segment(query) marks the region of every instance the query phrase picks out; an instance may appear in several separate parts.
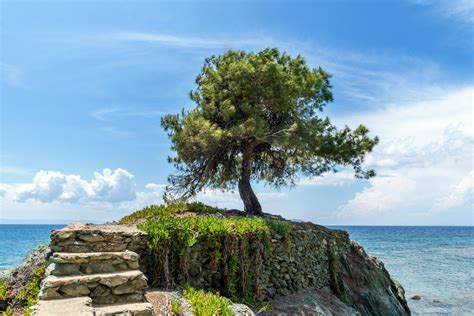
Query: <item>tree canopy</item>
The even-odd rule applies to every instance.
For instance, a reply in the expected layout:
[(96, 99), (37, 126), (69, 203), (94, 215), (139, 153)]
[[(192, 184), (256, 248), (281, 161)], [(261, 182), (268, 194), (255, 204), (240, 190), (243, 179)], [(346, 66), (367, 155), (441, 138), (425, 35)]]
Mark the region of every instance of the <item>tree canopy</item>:
[(339, 129), (330, 122), (329, 118), (321, 116), (324, 107), (333, 100), (329, 74), (320, 68), (310, 69), (302, 56), (293, 57), (274, 48), (269, 48), (256, 53), (231, 50), (220, 56), (212, 56), (206, 59), (200, 73), (196, 78), (197, 88), (189, 93), (196, 106), (192, 109), (175, 115), (168, 115), (162, 118), (162, 125), (172, 141), (172, 148), (177, 154), (168, 160), (176, 166), (176, 172), (169, 177), (170, 187), (169, 195), (189, 197), (206, 188), (232, 189), (238, 187), (246, 212), (253, 214), (262, 214), (262, 209), (251, 186), (251, 181), (263, 181), (277, 188), (288, 185), (293, 185), (300, 176), (314, 177), (330, 171), (337, 171), (338, 166), (352, 166), (356, 177), (367, 178), (375, 175), (374, 170), (362, 170), (365, 155), (378, 143), (378, 137), (368, 137), (369, 130), (363, 124), (353, 130), (347, 127)]

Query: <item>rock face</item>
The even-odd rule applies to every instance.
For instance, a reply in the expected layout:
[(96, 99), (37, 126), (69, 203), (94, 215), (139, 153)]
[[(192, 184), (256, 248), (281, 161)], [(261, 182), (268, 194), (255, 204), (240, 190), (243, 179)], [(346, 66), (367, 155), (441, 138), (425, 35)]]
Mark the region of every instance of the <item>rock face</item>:
[(375, 257), (366, 254), (363, 248), (352, 240), (347, 253), (340, 257), (337, 265), (338, 273), (337, 278), (339, 295), (344, 301), (348, 302), (352, 305), (364, 315), (405, 315), (410, 313), (405, 297), (405, 293), (400, 284), (392, 279), (381, 261)]
[[(146, 316), (154, 314), (152, 305), (145, 301), (145, 290), (147, 286), (147, 278), (139, 269), (139, 254), (133, 251), (143, 251), (147, 245), (148, 235), (133, 227), (117, 225), (102, 225), (72, 224), (62, 229), (53, 231), (51, 238), (51, 248), (54, 252), (51, 257), (51, 262), (46, 271), (47, 276), (42, 280), (38, 303), (32, 313), (37, 316), (58, 315), (117, 315)], [(67, 308), (60, 308), (67, 303)]]
[(361, 315), (359, 312), (343, 303), (339, 298), (329, 292), (314, 288), (301, 290), (296, 293), (273, 300), (269, 303), (272, 307), (271, 312), (260, 314), (265, 316), (274, 315), (304, 315), (327, 316), (357, 316)]

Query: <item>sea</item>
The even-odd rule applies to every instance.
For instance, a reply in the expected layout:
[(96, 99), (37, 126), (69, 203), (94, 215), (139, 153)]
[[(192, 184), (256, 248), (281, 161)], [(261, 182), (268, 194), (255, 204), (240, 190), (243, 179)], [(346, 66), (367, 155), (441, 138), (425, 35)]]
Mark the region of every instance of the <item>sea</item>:
[[(351, 238), (364, 247), (368, 253), (374, 255), (384, 262), (386, 268), (394, 278), (400, 282), (406, 291), (406, 297), (413, 315), (474, 315), (474, 227), (392, 226), (331, 226), (331, 228), (343, 229), (349, 232)], [(20, 263), (30, 250), (39, 244), (48, 242), (52, 229), (59, 229), (64, 225), (0, 225), (0, 271), (13, 267)], [(419, 300), (412, 299), (415, 295), (420, 296)]]

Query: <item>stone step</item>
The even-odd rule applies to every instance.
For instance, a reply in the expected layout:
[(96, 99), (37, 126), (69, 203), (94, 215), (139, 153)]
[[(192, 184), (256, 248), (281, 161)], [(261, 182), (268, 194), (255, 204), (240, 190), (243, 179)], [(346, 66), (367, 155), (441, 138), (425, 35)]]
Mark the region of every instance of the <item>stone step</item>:
[(70, 298), (50, 300), (39, 300), (35, 306), (32, 313), (33, 316), (120, 316), (151, 316), (155, 315), (152, 304), (148, 303), (122, 303), (103, 305), (92, 305), (92, 301), (90, 297), (78, 297), (76, 298)]
[(117, 315), (138, 316), (151, 316), (155, 315), (152, 304), (145, 302), (147, 303), (132, 303), (101, 305), (95, 305), (95, 316), (113, 316)]
[(70, 298), (51, 300), (39, 300), (35, 306), (32, 313), (33, 316), (64, 316), (68, 315), (81, 316), (94, 316), (94, 309), (92, 306), (92, 301), (90, 297), (78, 297), (76, 298)]
[(144, 299), (144, 291), (147, 286), (147, 279), (141, 271), (136, 270), (130, 271), (72, 276), (59, 276), (49, 275), (42, 281), (39, 299), (45, 300), (71, 297), (90, 296), (93, 302), (99, 304), (110, 304), (120, 302), (142, 302)]
[(146, 233), (133, 226), (113, 224), (107, 224), (99, 225), (75, 223), (67, 226), (59, 230), (53, 230), (51, 237), (51, 248), (53, 252), (79, 253), (98, 252), (120, 252), (128, 250), (140, 253), (146, 249), (150, 236)]
[(88, 274), (92, 274), (135, 270), (139, 268), (139, 255), (134, 252), (128, 250), (123, 252), (101, 252), (79, 253), (62, 253), (58, 252), (53, 254), (52, 259), (52, 263), (48, 268), (49, 275), (62, 276)]

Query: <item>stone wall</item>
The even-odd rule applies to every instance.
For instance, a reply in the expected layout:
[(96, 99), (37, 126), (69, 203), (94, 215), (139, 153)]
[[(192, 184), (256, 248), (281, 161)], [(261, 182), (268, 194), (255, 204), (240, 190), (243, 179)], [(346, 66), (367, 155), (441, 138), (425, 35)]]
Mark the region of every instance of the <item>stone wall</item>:
[(308, 287), (326, 288), (331, 290), (331, 258), (337, 257), (347, 252), (347, 244), (343, 241), (348, 239), (347, 233), (343, 231), (332, 231), (320, 227), (316, 229), (301, 229), (297, 228), (290, 232), (286, 240), (277, 234), (272, 234), (270, 251), (263, 263), (263, 271), (260, 279), (261, 297), (265, 299), (272, 298), (276, 295), (287, 295)]
[[(272, 231), (269, 247), (265, 247), (264, 255), (260, 260), (261, 266), (254, 255), (262, 250), (259, 244), (250, 242), (244, 255), (238, 253), (238, 267), (250, 272), (244, 283), (255, 290), (258, 299), (269, 300), (293, 294), (304, 289), (316, 288), (337, 297), (348, 306), (352, 307), (363, 315), (405, 315), (409, 314), (402, 287), (392, 280), (380, 261), (369, 255), (356, 243), (350, 240), (347, 231), (333, 230), (309, 223), (294, 223), (294, 227), (285, 238)], [(186, 271), (178, 270), (176, 285), (186, 281), (193, 287), (219, 291), (227, 296), (225, 285), (230, 266), (223, 264), (229, 261), (225, 258), (213, 258), (202, 242), (198, 241), (189, 251), (187, 255)], [(149, 267), (149, 271), (157, 267)]]
[[(338, 257), (348, 252), (350, 244), (347, 233), (343, 231), (330, 230), (314, 225), (312, 230), (305, 226), (296, 226), (285, 239), (272, 231), (270, 242), (261, 261), (261, 267), (256, 266), (253, 256), (258, 250), (250, 243), (247, 255), (248, 260), (244, 263), (256, 279), (246, 281), (258, 284), (258, 298), (264, 300), (270, 299), (280, 295), (287, 295), (308, 287), (324, 288), (331, 291), (331, 258)], [(212, 264), (212, 259), (199, 240), (189, 251), (189, 268), (187, 272), (189, 276), (188, 282), (193, 286), (199, 288), (224, 290), (222, 286), (225, 273), (222, 264)], [(177, 282), (185, 280), (178, 277)], [(242, 255), (238, 254), (240, 260)]]
[[(310, 223), (293, 223), (293, 228), (285, 238), (272, 231), (268, 245), (264, 245), (261, 240), (247, 240), (248, 244), (235, 246), (232, 254), (226, 253), (225, 249), (220, 250), (218, 254), (207, 248), (206, 243), (199, 239), (183, 256), (184, 260), (178, 260), (179, 264), (166, 267), (174, 273), (174, 286), (186, 282), (196, 288), (219, 291), (225, 295), (229, 294), (227, 284), (234, 282), (239, 292), (245, 287), (250, 295), (255, 295), (258, 299), (279, 301), (279, 297), (297, 294), (305, 289), (318, 289), (320, 295), (313, 298), (319, 300), (323, 292), (338, 299), (363, 315), (405, 315), (409, 314), (402, 287), (391, 279), (382, 262), (369, 255), (356, 243), (350, 240), (346, 231), (334, 230)], [(93, 226), (77, 226), (71, 225), (64, 229), (53, 233), (51, 243), (52, 250), (72, 253), (133, 250), (142, 256), (141, 268), (153, 283), (155, 274), (161, 267), (153, 266), (147, 245), (151, 237), (143, 232), (137, 231), (135, 227), (121, 227), (121, 234), (116, 234), (116, 225), (103, 225), (99, 231)], [(228, 280), (232, 270), (238, 274), (239, 280)], [(236, 258), (233, 267), (229, 265), (229, 254)], [(224, 248), (227, 242), (221, 241)]]

